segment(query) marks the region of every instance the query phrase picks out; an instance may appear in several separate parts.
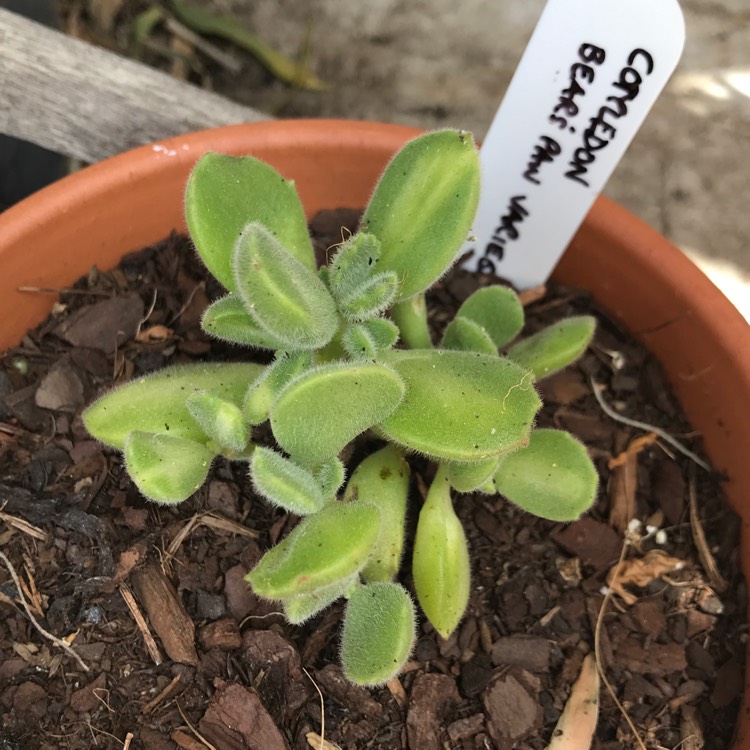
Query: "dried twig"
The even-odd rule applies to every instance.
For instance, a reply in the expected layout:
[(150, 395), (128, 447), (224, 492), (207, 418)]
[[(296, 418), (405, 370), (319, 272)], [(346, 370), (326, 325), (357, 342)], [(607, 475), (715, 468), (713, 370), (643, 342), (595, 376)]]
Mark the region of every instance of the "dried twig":
[(134, 738), (134, 737), (133, 733), (129, 732), (128, 732), (125, 738), (125, 740), (123, 746), (123, 750), (129, 750), (131, 743)]
[[(325, 709), (324, 698), (319, 687), (306, 668), (302, 667), (303, 670), (319, 695), (320, 703), (321, 729), (321, 733), (318, 739), (320, 740), (319, 747), (315, 750), (326, 750), (325, 744)], [(307, 738), (310, 745), (314, 747), (308, 735)]]
[(150, 656), (157, 666), (163, 662), (163, 658), (155, 641), (132, 593), (126, 584), (122, 583), (119, 588), (122, 597), (131, 613), (136, 624), (141, 633)]
[(258, 533), (236, 522), (212, 512), (193, 515), (180, 530), (167, 548), (164, 561), (168, 563), (175, 555), (188, 536), (199, 526), (207, 526), (216, 530), (235, 534), (249, 538), (258, 538)]
[(697, 455), (691, 451), (670, 434), (656, 426), (626, 417), (617, 413), (605, 402), (601, 394), (604, 386), (596, 382), (590, 377), (593, 392), (600, 406), (607, 416), (621, 423), (649, 432), (654, 432), (662, 439), (706, 471), (711, 472), (711, 467)]
[(47, 541), (47, 534), (41, 529), (35, 526), (23, 519), (0, 511), (0, 521), (4, 521), (9, 526), (14, 528), (40, 541), (45, 542)]
[(600, 650), (601, 630), (605, 612), (612, 595), (613, 588), (630, 544), (628, 537), (626, 536), (618, 562), (615, 567), (611, 584), (608, 588), (603, 600), (596, 622), (594, 637), (594, 650), (598, 672), (606, 688), (630, 728), (637, 743), (641, 750), (647, 750), (646, 746), (641, 738), (635, 725), (617, 696), (613, 687), (607, 677), (603, 667)]
[(173, 18), (166, 19), (166, 25), (169, 31), (187, 42), (226, 69), (231, 73), (238, 74), (242, 69), (242, 63), (238, 58), (231, 54), (225, 52)]
[(406, 692), (398, 676), (395, 676), (386, 683), (386, 686), (393, 697), (401, 709), (405, 709), (408, 703)]
[(206, 738), (202, 736), (186, 716), (181, 707), (178, 701), (175, 701), (179, 712), (182, 718), (185, 722), (188, 727), (199, 740), (210, 750), (218, 750), (214, 745), (209, 742)]
[(698, 511), (695, 471), (693, 470), (690, 475), (688, 488), (689, 500), (690, 526), (700, 562), (708, 577), (714, 589), (720, 592), (728, 589), (728, 583), (721, 574), (706, 539), (704, 530), (701, 524)]
[(160, 703), (170, 695), (181, 680), (181, 673), (178, 673), (165, 688), (160, 691), (152, 700), (145, 704), (142, 710), (143, 715), (147, 715), (153, 711)]
[(74, 658), (81, 668), (86, 672), (90, 671), (89, 667), (75, 651), (68, 642), (63, 639), (59, 638), (46, 630), (42, 627), (32, 612), (23, 594), (20, 580), (10, 560), (6, 557), (4, 553), (0, 552), (0, 560), (2, 560), (9, 572), (15, 585), (18, 597), (29, 619), (40, 634)]

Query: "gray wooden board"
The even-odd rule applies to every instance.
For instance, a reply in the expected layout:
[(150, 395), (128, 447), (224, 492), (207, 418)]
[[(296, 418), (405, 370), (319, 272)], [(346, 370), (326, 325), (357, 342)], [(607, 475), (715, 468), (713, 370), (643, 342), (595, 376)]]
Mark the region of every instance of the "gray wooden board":
[(179, 80), (159, 71), (50, 29), (0, 8), (0, 132), (87, 162), (96, 162), (133, 147), (190, 131), (222, 125), (273, 119), (265, 114)]

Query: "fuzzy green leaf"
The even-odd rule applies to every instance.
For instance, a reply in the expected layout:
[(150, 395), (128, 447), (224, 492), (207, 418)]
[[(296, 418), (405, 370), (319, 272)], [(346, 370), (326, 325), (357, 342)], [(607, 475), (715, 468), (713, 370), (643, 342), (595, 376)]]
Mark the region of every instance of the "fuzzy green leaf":
[(258, 595), (269, 599), (284, 600), (294, 596), (316, 592), (350, 579), (365, 566), (379, 535), (380, 517), (376, 508), (362, 504), (335, 503), (324, 507), (321, 511), (302, 520), (284, 540), (267, 552), (246, 578)]
[(347, 603), (342, 636), (341, 659), (345, 677), (358, 685), (372, 686), (384, 684), (402, 669), (412, 650), (415, 636), (416, 618), (414, 605), (409, 595), (403, 587), (396, 583), (380, 582), (358, 587), (352, 594)]
[(457, 316), (470, 319), (485, 329), (493, 341), (495, 348), (503, 347), (515, 338), (520, 332), (524, 323), (524, 314), (523, 307), (518, 296), (511, 288), (495, 285), (477, 290), (466, 299), (457, 312)]
[(185, 202), (186, 218), (191, 237), (207, 269), (230, 291), (237, 289), (231, 267), (231, 255), (243, 228), (250, 222), (260, 222), (300, 263), (313, 272), (316, 266), (305, 215), (293, 182), (285, 179), (272, 167), (250, 156), (236, 157), (208, 152), (199, 160), (188, 181)]
[(596, 320), (591, 316), (577, 316), (564, 319), (517, 343), (508, 350), (508, 357), (534, 373), (534, 377), (538, 380), (557, 372), (575, 361), (581, 356), (592, 339), (595, 330)]
[(283, 608), (286, 619), (292, 624), (297, 625), (303, 623), (317, 614), (341, 597), (346, 595), (360, 583), (356, 574), (348, 578), (338, 581), (330, 586), (319, 589), (312, 593), (295, 595), (283, 600)]
[(362, 230), (375, 235), (381, 241), (381, 255), (376, 265), (378, 271), (394, 271), (399, 281), (398, 300), (406, 299), (429, 288), (453, 263), (470, 230), (478, 202), (480, 178), (478, 154), (471, 136), (468, 132), (447, 130), (423, 135), (410, 142), (394, 157), (379, 182), (363, 217)]
[(380, 241), (373, 235), (360, 232), (354, 235), (341, 246), (332, 260), (329, 268), (328, 279), (332, 293), (339, 300), (351, 294), (352, 290), (360, 286), (372, 275), (375, 264), (380, 256)]
[(346, 477), (346, 469), (340, 458), (334, 457), (320, 465), (315, 474), (316, 479), (320, 487), (324, 497), (327, 499), (334, 497), (343, 484)]
[(352, 289), (349, 293), (340, 297), (339, 308), (344, 319), (351, 322), (357, 322), (376, 317), (390, 306), (396, 296), (397, 286), (397, 278), (394, 272), (382, 272), (371, 277)]
[(186, 401), (187, 409), (202, 429), (217, 445), (221, 450), (231, 453), (240, 453), (247, 448), (249, 440), (249, 433), (244, 421), (240, 408), (235, 404), (205, 391), (200, 391), (190, 395)]
[(473, 461), (504, 453), (527, 442), (534, 417), (541, 404), (529, 373), (508, 359), (470, 352), (434, 350), (391, 350), (381, 354), (379, 358), (393, 367), (406, 383), (406, 395), (402, 404), (391, 416), (377, 426), (378, 431), (391, 440), (432, 457), (458, 461)]
[(336, 455), (355, 437), (366, 429), (388, 417), (403, 399), (404, 386), (400, 377), (389, 367), (383, 364), (362, 362), (358, 363), (336, 363), (317, 367), (304, 373), (287, 385), (277, 398), (271, 410), (270, 419), (273, 433), (280, 446), (294, 458), (307, 466), (314, 467)]
[(382, 318), (376, 318), (360, 323), (349, 325), (342, 335), (342, 345), (349, 356), (354, 359), (373, 359), (378, 352), (390, 348), (398, 341), (399, 333), (397, 326), (390, 321)]
[(255, 322), (276, 339), (284, 341), (288, 349), (317, 349), (328, 343), (338, 329), (338, 317), (334, 300), (319, 277), (300, 262), (262, 225), (253, 222), (243, 229), (233, 252), (231, 261), (233, 276), (238, 293)]
[(472, 492), (483, 486), (487, 480), (491, 480), (501, 459), (497, 456), (482, 460), (462, 463), (448, 462), (448, 476), (451, 486), (458, 491), (464, 493)]
[(200, 391), (207, 391), (220, 398), (239, 404), (249, 382), (253, 381), (263, 369), (260, 365), (250, 364), (201, 363), (171, 367), (131, 381), (105, 394), (86, 409), (81, 417), (92, 436), (110, 446), (122, 450), (129, 433), (135, 430), (154, 433), (166, 432), (174, 436), (205, 443), (209, 438), (187, 410), (186, 401), (189, 396)]
[(419, 516), (414, 546), (413, 561), (413, 579), (419, 603), (430, 622), (443, 638), (448, 638), (455, 629), (464, 613), (468, 603), (470, 587), (470, 563), (467, 543), (463, 528), (453, 509), (446, 467), (441, 466), (431, 486)]
[(443, 335), (442, 346), (447, 349), (479, 352), (493, 356), (497, 356), (497, 347), (484, 327), (469, 318), (458, 316), (447, 325)]
[(367, 582), (392, 580), (399, 570), (404, 542), (405, 518), (409, 487), (410, 467), (399, 450), (390, 444), (364, 459), (357, 467), (349, 479), (344, 495), (344, 501), (363, 502), (376, 506), (381, 515), (381, 532), (371, 558), (361, 573)]
[(249, 314), (242, 300), (233, 293), (217, 300), (206, 308), (202, 316), (201, 327), (206, 333), (219, 339), (233, 343), (274, 350), (284, 348), (285, 343), (260, 327)]
[(281, 507), (288, 512), (300, 515), (306, 515), (317, 512), (323, 507), (325, 500), (318, 481), (312, 473), (273, 450), (258, 446), (254, 451), (250, 465), (250, 474), (255, 491), (274, 505)]
[(243, 413), (250, 424), (257, 425), (268, 419), (270, 409), (277, 395), (284, 386), (310, 366), (312, 359), (311, 352), (304, 351), (291, 354), (281, 353), (272, 364), (265, 368), (247, 390), (243, 403)]
[(190, 497), (206, 481), (215, 453), (204, 445), (190, 440), (163, 433), (156, 434), (139, 431), (134, 431), (129, 434), (124, 447), (125, 465), (128, 473), (142, 494), (146, 497), (158, 503), (178, 503)]
[(498, 491), (511, 501), (529, 512), (541, 517), (556, 521), (573, 521), (591, 506), (595, 498), (598, 484), (598, 475), (585, 447), (567, 432), (548, 429), (537, 429), (532, 433), (529, 445), (503, 458), (495, 475), (495, 485)]

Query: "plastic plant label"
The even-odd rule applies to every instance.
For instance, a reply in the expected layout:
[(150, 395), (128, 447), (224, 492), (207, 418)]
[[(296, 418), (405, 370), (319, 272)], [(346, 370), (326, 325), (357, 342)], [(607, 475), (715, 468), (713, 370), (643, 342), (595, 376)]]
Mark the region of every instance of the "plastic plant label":
[(676, 0), (549, 0), (480, 150), (482, 177), (479, 205), (472, 240), (465, 244), (462, 252), (475, 251), (465, 266), (469, 269), (498, 274), (523, 289), (544, 283), (629, 145), (676, 66), (684, 47), (685, 31), (683, 16)]

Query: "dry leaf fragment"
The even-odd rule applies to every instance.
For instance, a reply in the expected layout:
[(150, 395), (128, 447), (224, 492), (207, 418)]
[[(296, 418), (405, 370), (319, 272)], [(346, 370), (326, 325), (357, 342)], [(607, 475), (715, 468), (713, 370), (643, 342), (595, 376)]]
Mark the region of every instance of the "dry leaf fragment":
[(607, 576), (607, 585), (630, 606), (637, 601), (637, 597), (625, 590), (624, 586), (631, 584), (638, 587), (645, 587), (654, 580), (660, 578), (666, 574), (680, 570), (685, 567), (685, 561), (668, 555), (659, 550), (651, 550), (642, 558), (627, 560), (623, 561), (615, 578), (616, 566), (611, 569)]
[(609, 460), (608, 466), (613, 472), (609, 485), (610, 507), (609, 523), (617, 530), (624, 533), (630, 521), (636, 516), (637, 458), (639, 453), (656, 442), (658, 436), (653, 432), (637, 437), (631, 441), (626, 450)]
[(162, 324), (156, 324), (141, 330), (135, 336), (136, 341), (143, 343), (148, 343), (168, 340), (174, 336), (174, 330)]
[(321, 736), (314, 732), (308, 732), (305, 736), (308, 743), (313, 750), (341, 750), (340, 746), (322, 738)]
[(589, 654), (584, 658), (579, 676), (572, 687), (570, 695), (553, 733), (553, 738), (545, 750), (588, 750), (591, 746), (597, 722), (600, 685), (600, 680), (594, 655)]

